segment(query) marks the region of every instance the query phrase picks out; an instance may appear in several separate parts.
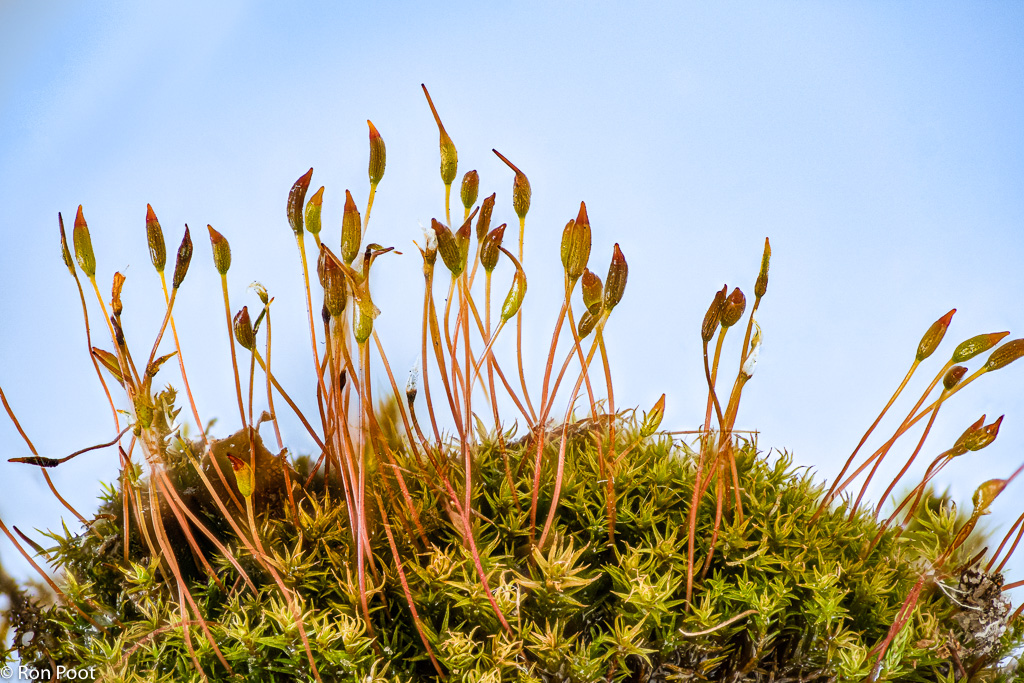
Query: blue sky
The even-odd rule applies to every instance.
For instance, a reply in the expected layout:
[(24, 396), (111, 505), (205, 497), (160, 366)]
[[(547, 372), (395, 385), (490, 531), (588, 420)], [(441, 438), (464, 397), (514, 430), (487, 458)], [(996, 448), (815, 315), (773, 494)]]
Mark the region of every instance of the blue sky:
[[(414, 362), (421, 280), (412, 240), (444, 209), (435, 127), (418, 85), (426, 82), (459, 152), (460, 171), (479, 170), (482, 196), (497, 191), (496, 221), (515, 222), (510, 203), (511, 173), (489, 151), (496, 147), (526, 171), (534, 191), (527, 226), (527, 370), (537, 383), (558, 301), (560, 230), (585, 199), (594, 231), (593, 266), (602, 275), (616, 241), (630, 264), (629, 286), (607, 329), (619, 405), (649, 408), (663, 391), (669, 395), (665, 426), (690, 430), (702, 421), (705, 394), (698, 328), (712, 294), (726, 282), (751, 294), (765, 235), (773, 244), (771, 282), (759, 315), (765, 338), (758, 372), (747, 388), (738, 426), (761, 430), (760, 447), (788, 449), (798, 461), (832, 477), (902, 377), (927, 326), (952, 307), (959, 309), (946, 342), (909, 391), (919, 391), (957, 342), (982, 332), (1024, 333), (1024, 6), (1017, 3), (633, 3), (518, 3), (501, 7), (448, 2), (443, 10), (416, 3), (370, 4), (151, 3), (139, 4), (5, 3), (0, 14), (0, 384), (42, 454), (58, 456), (113, 437), (109, 416), (87, 357), (76, 291), (59, 258), (56, 215), (85, 206), (105, 292), (115, 269), (126, 273), (125, 314), (129, 342), (149, 348), (163, 308), (144, 240), (145, 207), (151, 202), (172, 245), (188, 222), (197, 240), (193, 268), (175, 307), (184, 350), (204, 416), (222, 418), (219, 436), (237, 430), (221, 303), (203, 227), (211, 223), (233, 244), (232, 304), (255, 303), (245, 286), (258, 279), (275, 294), (275, 370), (293, 394), (313, 396), (298, 259), (283, 207), (290, 184), (312, 165), (314, 187), (326, 184), (324, 222), (336, 237), (346, 187), (365, 204), (368, 117), (388, 145), (388, 167), (374, 206), (370, 238), (406, 253), (375, 266), (379, 332), (399, 375)], [(924, 456), (937, 454), (981, 414), (1008, 416), (994, 446), (954, 463), (944, 480), (964, 503), (979, 482), (1009, 473), (1024, 460), (1024, 363), (980, 380), (943, 410)], [(56, 527), (61, 517), (37, 471), (0, 461), (0, 516), (24, 529)], [(100, 481), (116, 477), (116, 455), (110, 450), (83, 456), (55, 471), (57, 486), (79, 509), (92, 509)], [(11, 424), (0, 420), (4, 459), (27, 454)], [(21, 576), (27, 572), (9, 544), (0, 541), (0, 560)], [(295, 422), (285, 422), (286, 439), (298, 452), (310, 448)], [(734, 338), (726, 347), (730, 374), (739, 351)], [(1006, 499), (995, 516), (1017, 515)], [(1004, 496), (1020, 498), (1024, 480)], [(172, 368), (160, 379), (178, 383)]]

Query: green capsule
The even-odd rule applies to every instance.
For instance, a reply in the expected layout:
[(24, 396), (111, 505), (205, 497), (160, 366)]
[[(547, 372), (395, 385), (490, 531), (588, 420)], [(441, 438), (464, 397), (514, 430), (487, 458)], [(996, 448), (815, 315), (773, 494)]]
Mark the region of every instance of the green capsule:
[(499, 247), (504, 254), (514, 263), (516, 270), (510, 290), (503, 304), (501, 311), (501, 317), (503, 321), (507, 321), (517, 314), (520, 308), (524, 299), (527, 287), (527, 282), (524, 270), (519, 262), (512, 254), (502, 247)]
[(513, 207), (517, 215), (521, 220), (525, 219), (530, 207), (532, 193), (530, 184), (525, 174), (500, 153), (495, 149), (491, 149), (515, 174), (513, 185)]
[(935, 350), (941, 342), (956, 311), (955, 307), (929, 327), (920, 343), (916, 358), (918, 362), (922, 361), (929, 357)]
[(362, 230), (359, 212), (350, 192), (346, 189), (346, 198), (343, 217), (341, 240), (341, 256), (344, 263), (350, 265), (359, 253), (362, 236)]
[(68, 244), (63, 221), (61, 213), (59, 211), (58, 215), (60, 239), (61, 243), (61, 253), (62, 259), (70, 274), (74, 275), (74, 262)]
[(229, 243), (225, 237), (208, 224), (208, 229), (210, 237), (213, 254), (214, 264), (217, 270), (222, 276), (227, 274), (231, 264), (231, 255)]
[(244, 498), (248, 499), (253, 495), (255, 487), (255, 475), (249, 463), (234, 455), (229, 453), (227, 456), (231, 463), (239, 492)]
[(955, 349), (951, 359), (952, 363), (962, 363), (990, 349), (998, 344), (1010, 332), (1006, 331), (1005, 332), (981, 334), (964, 341)]
[(325, 188), (321, 186), (318, 191), (314, 194), (306, 204), (304, 215), (305, 227), (308, 232), (314, 235), (320, 234), (321, 228), (321, 217), (323, 193)]
[(471, 170), (465, 174), (462, 182), (460, 195), (464, 208), (468, 211), (475, 203), (478, 196), (479, 186), (479, 173), (475, 170)]
[(447, 186), (451, 185), (455, 178), (457, 173), (458, 155), (454, 144), (445, 129), (438, 114), (427, 89), (425, 85), (420, 84), (424, 92), (440, 133), (440, 172), (443, 183)]
[(458, 240), (448, 227), (433, 218), (431, 226), (435, 234), (437, 242), (437, 250), (446, 266), (451, 272), (453, 277), (457, 277), (463, 272), (465, 264)]
[(73, 232), (73, 241), (75, 252), (75, 257), (82, 271), (90, 278), (94, 278), (96, 270), (96, 263), (88, 227), (83, 215), (82, 206), (79, 205)]
[(381, 136), (371, 121), (367, 120), (369, 128), (369, 139), (370, 143), (369, 166), (368, 173), (371, 186), (376, 186), (380, 181), (384, 174), (386, 162), (386, 150), (384, 142)]

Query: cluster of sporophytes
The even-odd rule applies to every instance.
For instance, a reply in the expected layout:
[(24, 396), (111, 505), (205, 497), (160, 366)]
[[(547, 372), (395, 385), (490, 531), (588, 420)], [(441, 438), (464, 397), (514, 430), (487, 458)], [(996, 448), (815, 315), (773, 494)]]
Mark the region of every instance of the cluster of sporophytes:
[[(922, 362), (935, 352), (952, 320), (953, 310), (927, 329), (907, 376), (827, 491), (783, 454), (760, 454), (754, 434), (734, 430), (743, 389), (754, 374), (762, 334), (754, 316), (768, 288), (770, 249), (767, 239), (750, 309), (740, 289), (717, 291), (701, 327), (708, 400), (703, 429), (691, 434), (660, 431), (666, 397), (642, 415), (616, 407), (604, 332), (627, 287), (627, 261), (616, 243), (604, 281), (590, 269), (591, 227), (585, 204), (565, 226), (560, 247), (565, 287), (539, 388), (529, 389), (522, 361), (522, 308), (527, 292), (522, 243), (532, 194), (527, 176), (497, 152), (514, 173), (511, 197), (519, 228), (517, 248), (504, 243), (506, 224), (491, 227), (496, 193), (481, 200), (476, 170), (462, 177), (462, 226), (452, 231), (450, 193), (457, 176), (457, 151), (427, 94), (439, 131), (446, 220), (433, 220), (419, 248), (423, 266), (421, 375), (400, 388), (376, 333), (370, 269), (389, 250), (367, 240), (373, 197), (385, 170), (385, 142), (370, 123), (369, 196), (363, 213), (347, 190), (337, 252), (321, 239), (322, 186), (307, 200), (313, 169), (298, 178), (287, 197), (286, 216), (297, 242), (305, 288), (319, 419), (304, 416), (271, 371), (271, 295), (257, 286), (259, 312), (233, 311), (227, 294), (231, 255), (227, 238), (209, 226), (214, 265), (220, 275), (241, 430), (220, 441), (206, 433), (190, 387), (172, 309), (194, 253), (187, 226), (167, 285), (164, 234), (151, 206), (144, 223), (152, 260), (163, 286), (167, 314), (152, 344), (133, 354), (122, 330), (122, 275), (115, 272), (109, 300), (100, 293), (88, 228), (80, 206), (69, 246), (60, 220), (62, 255), (80, 293), (90, 356), (110, 407), (122, 473), (90, 518), (68, 507), (84, 527), (35, 540), (0, 521), (0, 529), (39, 572), (53, 600), (0, 576), (8, 602), (3, 624), (22, 663), (38, 670), (92, 666), (103, 680), (685, 681), (1009, 680), (1024, 634), (1020, 607), (1012, 615), (1002, 571), (1024, 533), (1022, 514), (993, 553), (982, 547), (974, 527), (1015, 475), (982, 483), (966, 516), (929, 484), (950, 460), (991, 444), (1001, 423), (981, 418), (939, 453), (889, 517), (863, 503), (865, 487), (902, 434), (927, 419), (919, 440), (881, 500), (891, 494), (918, 455), (942, 405), (969, 384), (1024, 355), (1024, 338), (999, 345), (1006, 333), (982, 334), (960, 344), (890, 438), (865, 459), (857, 454)], [(282, 410), (296, 413), (318, 449), (311, 455), (289, 460), (275, 417)], [(737, 325), (743, 334), (741, 358), (732, 385), (726, 383), (722, 340)], [(31, 454), (13, 460), (40, 469), (59, 501), (47, 470), (67, 460), (40, 456), (2, 397)], [(184, 392), (153, 386), (161, 366), (176, 360)], [(500, 360), (492, 353), (501, 334), (516, 335), (515, 358)], [(99, 307), (109, 339), (94, 346), (89, 325)], [(512, 279), (506, 297), (491, 296), (494, 274)], [(177, 420), (186, 404), (199, 434), (193, 439)], [(965, 363), (988, 351), (988, 359), (969, 376)], [(97, 295), (88, 305), (81, 273)], [(855, 497), (850, 486), (870, 467)]]

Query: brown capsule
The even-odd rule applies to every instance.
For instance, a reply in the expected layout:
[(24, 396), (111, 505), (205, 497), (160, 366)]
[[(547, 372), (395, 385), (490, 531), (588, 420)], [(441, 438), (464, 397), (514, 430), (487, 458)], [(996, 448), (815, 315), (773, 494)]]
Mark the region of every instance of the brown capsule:
[(321, 317), (322, 321), (325, 326), (329, 325), (331, 318), (330, 312), (326, 304), (322, 304), (321, 313)]
[(163, 232), (159, 222), (150, 204), (147, 204), (146, 228), (147, 234), (147, 239), (151, 260), (158, 273), (162, 273), (166, 265), (166, 250)]
[(723, 328), (731, 327), (741, 319), (745, 310), (746, 301), (745, 296), (737, 286), (723, 302), (720, 323)]
[(120, 317), (123, 309), (121, 294), (125, 280), (125, 276), (119, 272), (115, 272), (112, 282), (111, 304), (112, 312), (115, 317)]
[(583, 301), (585, 307), (596, 315), (599, 311), (602, 304), (603, 290), (602, 282), (599, 276), (595, 274), (586, 267), (582, 275), (581, 285)]
[(605, 281), (603, 305), (605, 311), (610, 312), (621, 300), (624, 293), (628, 275), (628, 265), (620, 249), (619, 244), (615, 243), (613, 249), (613, 255)]
[(960, 382), (967, 370), (967, 366), (957, 365), (948, 370), (943, 379), (943, 386), (946, 391), (950, 391)]
[(1007, 330), (1003, 332), (982, 334), (971, 338), (961, 343), (954, 351), (951, 362), (956, 363), (962, 363), (990, 349), (999, 343), (1006, 336), (1010, 334)]
[(1024, 339), (1015, 339), (1007, 343), (994, 351), (990, 356), (984, 367), (986, 371), (991, 371), (999, 369), (1015, 361), (1024, 355)]
[(322, 258), (324, 265), (323, 270), (324, 304), (332, 317), (340, 317), (345, 309), (347, 301), (346, 285), (343, 272), (340, 266), (328, 254), (325, 246), (322, 251)]
[(482, 203), (477, 221), (476, 230), (476, 234), (478, 241), (483, 240), (488, 233), (492, 214), (496, 197), (496, 193), (492, 193), (489, 197), (485, 198)]
[(990, 445), (997, 437), (1002, 420), (1006, 416), (1000, 416), (997, 420), (992, 423), (972, 432), (964, 441), (963, 444), (969, 451), (978, 451)]
[(917, 353), (916, 359), (919, 363), (929, 357), (935, 350), (941, 342), (956, 311), (955, 307), (931, 325), (921, 340)]
[(435, 234), (437, 241), (437, 250), (446, 266), (451, 272), (453, 277), (457, 277), (463, 272), (465, 264), (461, 256), (461, 250), (459, 246), (458, 240), (448, 227), (433, 218), (431, 226)]
[(500, 254), (500, 250), (506, 225), (503, 223), (486, 235), (480, 247), (480, 263), (486, 272), (492, 272), (496, 266)]
[(380, 181), (384, 174), (386, 162), (386, 151), (384, 141), (372, 122), (367, 120), (369, 128), (369, 141), (370, 147), (368, 175), (371, 186), (376, 186)]
[(986, 416), (983, 414), (978, 420), (967, 428), (955, 442), (953, 447), (950, 452), (950, 455), (961, 455), (968, 451), (966, 444), (979, 432), (983, 429)]
[(425, 85), (421, 84), (430, 108), (439, 129), (440, 137), (440, 172), (443, 182), (446, 186), (450, 186), (456, 177), (457, 171), (457, 151), (454, 144), (445, 129)]
[(218, 272), (223, 276), (227, 274), (231, 264), (231, 255), (229, 243), (225, 237), (208, 224), (208, 229), (210, 237), (213, 254), (214, 264)]
[(172, 279), (172, 288), (176, 289), (180, 287), (187, 273), (192, 255), (193, 251), (193, 246), (188, 227), (186, 224), (185, 232), (177, 253), (175, 268)]
[(235, 337), (239, 344), (244, 348), (251, 351), (255, 345), (255, 334), (247, 308), (245, 305), (236, 315), (233, 320), (233, 326)]
[(344, 263), (350, 265), (359, 253), (362, 235), (361, 221), (358, 209), (349, 191), (346, 189), (346, 198), (343, 217), (341, 240), (341, 256)]
[(320, 234), (321, 228), (322, 197), (325, 189), (322, 185), (318, 191), (314, 194), (306, 204), (304, 215), (305, 227), (308, 232), (314, 235)]
[(290, 190), (287, 202), (287, 214), (289, 223), (294, 233), (297, 235), (301, 234), (303, 230), (303, 209), (305, 198), (310, 182), (313, 171), (313, 168), (311, 168), (295, 182)]
[(491, 149), (515, 174), (512, 193), (513, 195), (513, 207), (517, 215), (521, 220), (525, 219), (530, 207), (532, 193), (530, 184), (525, 174), (500, 153), (495, 149)]
[(767, 289), (771, 251), (769, 239), (766, 236), (760, 271), (756, 280), (754, 292), (757, 299), (763, 297)]
[(702, 323), (701, 336), (704, 343), (709, 342), (713, 337), (720, 323), (723, 306), (726, 298), (727, 285), (721, 290), (716, 293)]
[(468, 260), (468, 255), (472, 232), (472, 221), (475, 216), (476, 210), (467, 219), (461, 227), (454, 233), (457, 243), (459, 249), (460, 259), (463, 265), (463, 271)]
[(465, 209), (468, 210), (474, 205), (478, 196), (479, 186), (479, 173), (475, 170), (471, 170), (464, 175), (461, 187), (461, 200)]
[(74, 262), (67, 241), (62, 216), (59, 211), (58, 215), (60, 239), (61, 241), (61, 253), (63, 262), (73, 276), (74, 274)]
[(75, 225), (73, 231), (73, 241), (75, 252), (75, 257), (81, 269), (90, 279), (95, 277), (96, 263), (88, 227), (83, 215), (82, 206), (79, 205), (75, 221)]
[(576, 219), (568, 223), (563, 232), (561, 244), (561, 260), (567, 276), (572, 283), (581, 277), (588, 263), (591, 249), (591, 230), (585, 204), (581, 202), (580, 210)]
[(599, 312), (597, 313), (587, 310), (581, 315), (578, 328), (579, 337), (582, 339), (588, 336), (595, 328), (599, 318)]

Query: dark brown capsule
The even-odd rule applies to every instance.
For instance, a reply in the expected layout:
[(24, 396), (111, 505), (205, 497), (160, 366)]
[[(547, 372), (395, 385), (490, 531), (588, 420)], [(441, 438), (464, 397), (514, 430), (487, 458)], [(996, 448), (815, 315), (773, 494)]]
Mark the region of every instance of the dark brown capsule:
[(500, 255), (500, 250), (506, 225), (503, 223), (486, 235), (480, 247), (480, 263), (486, 272), (492, 272), (496, 266)]
[(613, 246), (613, 255), (605, 281), (603, 305), (605, 311), (610, 312), (621, 300), (625, 289), (628, 276), (628, 265), (622, 253), (618, 243)]
[(177, 253), (175, 267), (172, 279), (172, 288), (177, 289), (182, 283), (187, 273), (192, 255), (193, 251), (193, 246), (188, 227), (186, 224), (185, 232)]
[(742, 317), (745, 310), (746, 301), (745, 296), (737, 286), (725, 300), (723, 304), (720, 322), (723, 328), (728, 328), (739, 322)]
[(704, 343), (710, 342), (718, 328), (720, 322), (723, 305), (726, 298), (727, 286), (723, 286), (723, 289), (716, 293), (702, 323), (701, 336)]
[(245, 305), (236, 315), (233, 320), (233, 326), (235, 337), (238, 343), (244, 348), (251, 351), (255, 345), (255, 334), (247, 308)]
[(294, 233), (297, 235), (301, 234), (303, 230), (303, 213), (305, 198), (310, 182), (313, 171), (311, 167), (308, 172), (300, 177), (293, 185), (289, 193), (286, 210), (289, 223)]
[(492, 214), (495, 203), (496, 193), (494, 193), (483, 200), (478, 216), (476, 228), (476, 234), (478, 241), (483, 240), (488, 233)]

